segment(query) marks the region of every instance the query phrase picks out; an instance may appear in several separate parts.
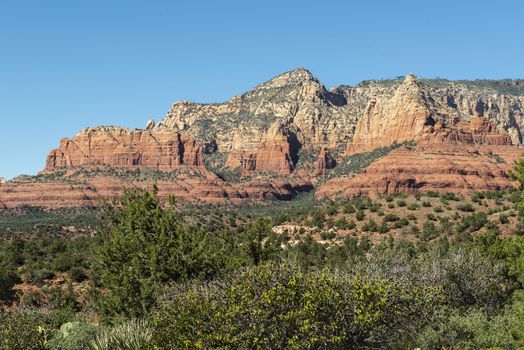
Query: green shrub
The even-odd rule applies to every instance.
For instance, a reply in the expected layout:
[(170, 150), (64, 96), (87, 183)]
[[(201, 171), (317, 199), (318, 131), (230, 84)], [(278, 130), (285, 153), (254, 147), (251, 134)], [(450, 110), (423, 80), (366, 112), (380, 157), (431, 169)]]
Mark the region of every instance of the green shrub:
[(419, 205), (414, 203), (410, 204), (407, 207), (408, 210), (414, 211), (418, 209), (419, 209)]
[(422, 234), (422, 239), (426, 241), (432, 240), (433, 239), (437, 237), (439, 233), (437, 228), (435, 224), (431, 221), (428, 220), (423, 223)]
[(270, 264), (249, 269), (230, 279), (201, 287), (190, 286), (178, 288), (171, 292), (153, 320), (155, 345), (163, 349), (346, 349), (387, 348), (391, 345), (414, 336), (414, 332), (424, 326), (441, 298), (438, 289), (390, 281), (367, 280), (342, 273), (320, 272), (301, 273), (288, 267)]
[[(105, 330), (98, 334), (95, 339), (91, 341), (91, 350), (150, 350), (154, 349), (152, 342), (153, 332), (152, 328), (147, 321), (140, 320), (130, 320)], [(162, 349), (167, 349), (163, 344)]]
[(84, 321), (74, 321), (72, 322), (68, 322), (62, 325), (59, 330), (53, 332), (53, 337), (48, 343), (48, 348), (51, 350), (82, 350), (89, 349), (90, 344), (94, 339), (97, 332), (97, 328), (94, 324)]
[(431, 349), (441, 348), (448, 349), (515, 349), (513, 336), (518, 330), (517, 321), (514, 315), (509, 312), (505, 312), (499, 315), (490, 316), (486, 311), (474, 308), (463, 312), (452, 309), (443, 308), (439, 313), (440, 319), (436, 322), (428, 327), (417, 336), (417, 341), (418, 345), (424, 348)]
[(499, 216), (499, 220), (500, 224), (507, 224), (509, 223), (509, 219), (508, 215), (502, 214)]
[(348, 204), (344, 206), (344, 208), (343, 212), (346, 214), (351, 214), (355, 212), (355, 208), (350, 204)]
[(367, 232), (378, 232), (378, 226), (376, 222), (372, 219), (370, 218), (367, 223), (365, 223), (362, 227), (362, 231)]
[(394, 223), (394, 228), (398, 229), (409, 225), (409, 221), (405, 218), (402, 218), (400, 219)]
[(441, 206), (436, 206), (438, 207), (434, 207), (433, 210), (435, 213), (442, 213), (444, 211)]
[[(108, 291), (99, 301), (99, 312), (104, 318), (133, 317), (141, 317), (147, 314), (154, 305), (156, 295), (161, 287), (167, 282), (200, 277), (205, 278), (213, 276), (226, 265), (226, 257), (221, 247), (224, 243), (215, 235), (211, 235), (199, 230), (192, 230), (182, 224), (173, 211), (163, 208), (156, 195), (157, 191), (155, 187), (152, 193), (141, 190), (127, 190), (115, 205), (107, 206), (105, 210), (105, 225), (99, 231), (100, 244), (95, 251), (93, 263), (100, 282)], [(266, 225), (261, 224), (262, 230), (249, 231), (253, 236), (246, 247), (256, 253), (260, 253), (262, 235), (266, 230)]]
[(460, 199), (456, 194), (451, 192), (448, 192), (441, 195), (441, 199), (447, 201), (459, 201)]
[(394, 222), (400, 220), (400, 219), (397, 215), (392, 213), (388, 213), (388, 214), (384, 216), (383, 220), (387, 222)]
[(83, 268), (79, 267), (72, 267), (70, 271), (70, 275), (73, 281), (76, 282), (81, 282), (87, 279), (87, 275)]
[(485, 212), (481, 212), (466, 216), (462, 220), (457, 226), (457, 232), (465, 232), (466, 230), (469, 232), (473, 232), (477, 231), (483, 227), (487, 222), (487, 216)]
[(17, 272), (16, 266), (6, 262), (5, 264), (0, 264), (0, 304), (3, 302), (10, 302), (15, 298), (15, 293), (12, 288), (18, 283), (21, 282)]
[(0, 350), (45, 350), (47, 342), (50, 336), (46, 330), (46, 326), (41, 316), (33, 312), (25, 312), (21, 313), (16, 313), (5, 315), (0, 314)]
[(320, 235), (321, 239), (324, 240), (331, 240), (335, 238), (336, 236), (336, 234), (332, 231), (322, 231)]
[(463, 212), (473, 212), (475, 211), (471, 204), (467, 203), (465, 203), (457, 205), (457, 209)]

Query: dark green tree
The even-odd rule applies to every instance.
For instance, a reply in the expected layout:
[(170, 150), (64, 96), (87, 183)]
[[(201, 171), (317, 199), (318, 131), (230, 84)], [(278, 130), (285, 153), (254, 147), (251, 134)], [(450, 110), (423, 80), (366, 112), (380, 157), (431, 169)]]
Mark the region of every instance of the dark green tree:
[(210, 278), (222, 269), (225, 260), (221, 247), (215, 237), (200, 230), (191, 230), (182, 224), (174, 211), (164, 209), (158, 199), (156, 187), (151, 192), (140, 190), (126, 190), (119, 200), (106, 206), (104, 213), (104, 223), (98, 233), (102, 243), (95, 249), (93, 265), (95, 274), (101, 287), (107, 289), (100, 297), (100, 313), (108, 319), (119, 317), (142, 317), (148, 314), (155, 302), (155, 297), (161, 288), (169, 282), (197, 278)]

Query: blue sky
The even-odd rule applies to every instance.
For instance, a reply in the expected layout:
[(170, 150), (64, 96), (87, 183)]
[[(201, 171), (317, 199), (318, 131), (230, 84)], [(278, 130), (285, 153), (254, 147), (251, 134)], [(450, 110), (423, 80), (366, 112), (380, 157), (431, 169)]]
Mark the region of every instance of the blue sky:
[(83, 127), (109, 124), (142, 128), (150, 116), (160, 120), (175, 100), (192, 100), (200, 102), (219, 102), (238, 94), (282, 72), (301, 66), (308, 69), (329, 87), (341, 84), (354, 84), (364, 79), (392, 77), (412, 72), (419, 76), (458, 79), (524, 77), (524, 6), (522, 1), (401, 1), (226, 1), (221, 1), (45, 0), (0, 0), (0, 176), (10, 178), (21, 173), (34, 174), (43, 168), (47, 151), (58, 146), (61, 137), (71, 137)]

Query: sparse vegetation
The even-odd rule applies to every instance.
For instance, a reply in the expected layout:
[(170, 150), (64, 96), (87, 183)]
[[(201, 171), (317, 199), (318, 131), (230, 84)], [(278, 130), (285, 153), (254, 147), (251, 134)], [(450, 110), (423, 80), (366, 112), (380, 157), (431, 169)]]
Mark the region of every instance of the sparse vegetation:
[[(24, 212), (3, 212), (0, 217), (4, 229), (0, 246), (0, 304), (16, 307), (0, 314), (0, 349), (215, 349), (239, 346), (246, 348), (365, 349), (418, 347), (425, 348), (522, 348), (524, 241), (521, 232), (520, 192), (475, 192), (469, 196), (429, 193), (387, 196), (374, 199), (356, 197), (337, 201), (317, 200), (309, 193), (288, 203), (265, 206), (224, 207), (200, 205), (160, 205), (154, 191), (131, 190), (119, 202), (108, 205), (103, 216), (93, 210), (50, 212), (28, 207)], [(48, 224), (35, 225), (40, 218)]]

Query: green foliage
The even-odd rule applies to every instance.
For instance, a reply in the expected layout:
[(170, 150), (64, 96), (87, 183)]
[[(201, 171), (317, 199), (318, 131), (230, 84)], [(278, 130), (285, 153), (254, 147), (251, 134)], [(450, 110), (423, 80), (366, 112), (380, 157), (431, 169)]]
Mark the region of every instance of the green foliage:
[(368, 152), (354, 154), (350, 156), (343, 157), (341, 161), (337, 162), (337, 166), (322, 180), (322, 182), (343, 175), (349, 174), (356, 173), (360, 171), (366, 167), (374, 161), (388, 154), (393, 150), (402, 147), (406, 146), (413, 145), (413, 142), (406, 142), (402, 143), (394, 143), (390, 146), (378, 148), (372, 151)]
[(276, 235), (272, 233), (271, 227), (268, 220), (263, 218), (259, 218), (249, 226), (245, 233), (246, 241), (246, 254), (250, 259), (252, 264), (257, 265), (265, 261), (277, 258), (280, 249), (280, 245)]
[(43, 350), (54, 349), (50, 346), (54, 330), (58, 328), (69, 319), (73, 318), (72, 314), (66, 310), (61, 310), (53, 312), (42, 313), (35, 310), (24, 310), (5, 314), (0, 313), (0, 350)]
[(467, 231), (469, 232), (473, 232), (477, 231), (486, 225), (487, 221), (487, 214), (484, 212), (480, 212), (467, 216), (465, 216), (462, 220), (457, 226), (457, 232), (463, 232)]
[(454, 193), (450, 192), (446, 192), (440, 196), (441, 200), (446, 201), (458, 201), (461, 199)]
[(12, 289), (16, 283), (18, 283), (20, 280), (15, 266), (1, 258), (0, 259), (0, 304), (3, 303), (12, 301), (15, 295), (14, 291)]
[(99, 333), (94, 340), (91, 341), (90, 346), (91, 350), (150, 350), (154, 349), (152, 342), (153, 334), (153, 330), (147, 321), (139, 320), (129, 320), (125, 322), (114, 326)]
[(52, 339), (48, 342), (47, 347), (51, 350), (84, 350), (89, 348), (91, 342), (93, 341), (97, 331), (97, 327), (93, 324), (85, 321), (71, 321), (63, 324), (58, 330), (54, 331)]
[(457, 209), (464, 212), (473, 212), (475, 211), (472, 205), (468, 203), (464, 203), (457, 205)]
[(514, 167), (510, 173), (511, 180), (518, 181), (518, 182), (520, 186), (520, 190), (524, 190), (524, 154), (514, 163)]
[(172, 211), (163, 209), (158, 200), (155, 189), (152, 193), (140, 190), (127, 190), (116, 205), (108, 205), (105, 212), (105, 224), (101, 229), (99, 235), (102, 244), (95, 250), (93, 264), (101, 284), (110, 290), (100, 300), (100, 311), (104, 317), (114, 318), (118, 316), (133, 317), (141, 317), (147, 314), (155, 302), (155, 295), (160, 287), (167, 282), (196, 278), (205, 278), (213, 276), (224, 267), (225, 259), (220, 243), (215, 237), (200, 230), (191, 230), (183, 226)]
[(197, 288), (191, 286), (174, 290), (169, 296), (153, 319), (155, 344), (162, 349), (225, 349), (229, 348), (252, 349), (347, 349), (382, 348), (401, 340), (408, 340), (415, 330), (423, 326), (431, 312), (431, 305), (438, 305), (441, 297), (438, 289), (406, 285), (390, 281), (374, 281), (343, 274), (335, 274), (328, 271), (301, 273), (288, 267), (275, 265), (264, 265), (257, 268), (250, 268), (229, 280)]
[(27, 312), (22, 313), (5, 315), (0, 315), (0, 350), (45, 350), (49, 335), (45, 332), (45, 326), (41, 317), (35, 313)]

